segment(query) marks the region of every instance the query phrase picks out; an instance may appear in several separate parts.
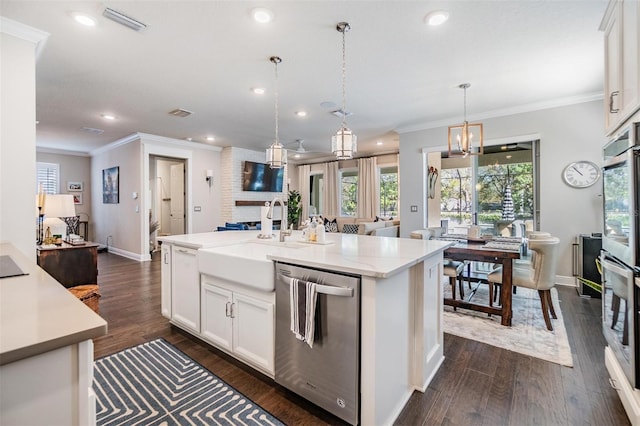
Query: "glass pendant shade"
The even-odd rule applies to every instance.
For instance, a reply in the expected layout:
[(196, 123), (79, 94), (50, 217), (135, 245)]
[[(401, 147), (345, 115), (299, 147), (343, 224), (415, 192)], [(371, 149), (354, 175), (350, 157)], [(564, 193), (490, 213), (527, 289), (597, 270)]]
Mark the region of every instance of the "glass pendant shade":
[(266, 160), (271, 168), (280, 168), (284, 167), (287, 163), (287, 151), (282, 144), (276, 141), (266, 150)]
[[(469, 123), (465, 120), (462, 124), (450, 126), (448, 128), (448, 146), (449, 156), (452, 156), (483, 155), (483, 123)], [(477, 150), (475, 149), (477, 145)]]
[(348, 128), (343, 126), (338, 131), (336, 135), (332, 136), (332, 151), (338, 160), (352, 159), (354, 154), (357, 152), (357, 136)]

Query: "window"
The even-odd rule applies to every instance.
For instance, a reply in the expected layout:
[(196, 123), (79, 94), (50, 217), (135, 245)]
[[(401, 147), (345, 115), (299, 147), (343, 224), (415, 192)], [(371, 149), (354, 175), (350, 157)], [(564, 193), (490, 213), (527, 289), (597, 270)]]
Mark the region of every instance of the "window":
[(440, 174), (441, 183), (440, 218), (448, 221), (448, 226), (453, 228), (450, 232), (461, 232), (471, 224), (480, 225), (483, 233), (498, 235), (522, 235), (526, 220), (535, 222), (535, 209), (537, 194), (536, 173), (534, 168), (538, 142), (522, 142), (522, 143), (491, 147), (485, 147), (485, 155), (463, 158), (442, 158)]
[(379, 167), (379, 178), (380, 186), (379, 190), (380, 200), (379, 212), (381, 217), (391, 217), (398, 218), (398, 169), (396, 165), (391, 167)]
[(60, 169), (59, 164), (53, 163), (49, 163), (37, 162), (36, 165), (36, 193), (40, 190), (40, 186), (42, 186), (43, 191), (48, 194), (59, 194), (59, 183)]
[(322, 204), (323, 194), (324, 188), (323, 175), (324, 174), (320, 173), (310, 175), (310, 190), (309, 192), (310, 196), (309, 215), (311, 216), (322, 215), (323, 211)]
[(340, 212), (341, 216), (348, 216), (355, 217), (357, 213), (357, 200), (358, 178), (358, 169), (345, 169), (340, 172)]

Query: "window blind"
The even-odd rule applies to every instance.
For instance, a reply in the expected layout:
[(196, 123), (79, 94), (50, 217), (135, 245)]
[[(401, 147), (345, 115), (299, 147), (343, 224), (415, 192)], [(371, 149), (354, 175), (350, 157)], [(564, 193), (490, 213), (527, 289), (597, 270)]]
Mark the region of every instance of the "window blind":
[(37, 162), (36, 165), (37, 172), (36, 181), (36, 193), (38, 192), (41, 185), (44, 192), (48, 194), (59, 194), (59, 180), (60, 170), (59, 164), (53, 163), (49, 163)]

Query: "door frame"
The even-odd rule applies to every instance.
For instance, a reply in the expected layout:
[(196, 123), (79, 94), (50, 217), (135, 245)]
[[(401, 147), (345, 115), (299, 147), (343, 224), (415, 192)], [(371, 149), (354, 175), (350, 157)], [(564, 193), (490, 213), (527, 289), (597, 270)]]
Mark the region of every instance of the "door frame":
[(150, 189), (149, 181), (151, 177), (150, 174), (150, 162), (152, 156), (157, 156), (171, 158), (184, 161), (185, 169), (185, 233), (190, 234), (192, 231), (192, 182), (193, 182), (192, 175), (192, 151), (181, 149), (157, 143), (153, 141), (146, 141), (141, 139), (143, 154), (143, 165), (141, 173), (141, 179), (143, 188), (141, 196), (144, 214), (140, 214), (141, 226), (141, 237), (140, 235), (142, 259), (144, 261), (151, 261), (151, 256), (149, 250), (149, 222), (147, 213), (151, 207), (151, 197), (148, 196)]

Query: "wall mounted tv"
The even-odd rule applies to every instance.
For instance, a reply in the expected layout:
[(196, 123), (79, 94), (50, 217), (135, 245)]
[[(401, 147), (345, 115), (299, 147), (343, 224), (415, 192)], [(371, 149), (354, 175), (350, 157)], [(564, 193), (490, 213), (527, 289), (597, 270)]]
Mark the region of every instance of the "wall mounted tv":
[(244, 161), (243, 180), (243, 191), (281, 192), (283, 187), (283, 182), (284, 168), (275, 169), (271, 169), (267, 164), (248, 161)]

